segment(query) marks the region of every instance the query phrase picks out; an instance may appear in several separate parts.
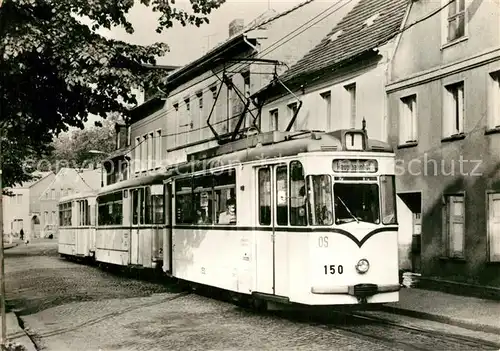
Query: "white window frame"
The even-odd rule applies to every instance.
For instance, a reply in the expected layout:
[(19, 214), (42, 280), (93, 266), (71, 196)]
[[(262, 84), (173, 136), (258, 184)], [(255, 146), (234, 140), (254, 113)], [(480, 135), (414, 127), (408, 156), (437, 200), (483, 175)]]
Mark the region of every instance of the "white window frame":
[(500, 71), (496, 71), (489, 74), (488, 95), (488, 129), (495, 129), (500, 128)]
[[(441, 0), (441, 5), (443, 6), (448, 5), (441, 11), (442, 23), (442, 45), (447, 47), (447, 44), (452, 44), (467, 39), (468, 35), (468, 25), (467, 6), (470, 1), (464, 0), (455, 0), (455, 2), (448, 4), (450, 0)], [(463, 16), (464, 26), (463, 35), (456, 37), (452, 39), (449, 38), (449, 30), (450, 22), (455, 21), (459, 16)], [(463, 2), (464, 6), (463, 10), (460, 12), (460, 2)], [(455, 8), (456, 9), (455, 14), (450, 16), (450, 11)]]
[(269, 110), (269, 121), (270, 121), (269, 125), (270, 131), (275, 131), (279, 130), (279, 110), (278, 108), (274, 108), (274, 109)]
[(332, 116), (332, 94), (331, 90), (327, 90), (327, 91), (322, 92), (321, 91), (320, 96), (322, 100), (325, 116), (325, 121), (326, 131), (330, 131), (331, 130), (332, 120), (331, 122)]
[(203, 128), (204, 108), (204, 102), (203, 91), (201, 91), (196, 94), (198, 101), (198, 139), (201, 141), (203, 138)]
[[(488, 243), (488, 256), (489, 262), (500, 262), (500, 232), (498, 229), (494, 231), (493, 224), (491, 221), (490, 215), (493, 211), (492, 206), (492, 200), (496, 200), (500, 201), (500, 192), (487, 192), (487, 219), (488, 227), (487, 231)], [(498, 221), (499, 229), (500, 227), (500, 215)], [(495, 246), (498, 247), (497, 252), (495, 252)], [(492, 236), (495, 234), (495, 237)]]
[[(444, 194), (443, 221), (443, 252), (446, 258), (461, 259), (465, 259), (465, 243), (466, 217), (465, 194), (456, 193), (458, 194)], [(462, 224), (462, 228), (461, 247), (459, 251), (453, 249), (453, 244), (454, 236), (452, 232), (454, 223)], [(453, 203), (462, 203), (462, 215), (458, 216), (452, 214), (451, 212)]]
[(155, 144), (156, 140), (154, 132), (150, 132), (148, 135), (147, 146), (147, 155), (148, 153), (147, 160), (147, 168), (148, 170), (152, 170), (154, 168), (154, 164), (153, 160), (155, 159)]
[(157, 168), (161, 167), (162, 157), (163, 157), (162, 152), (162, 130), (158, 128), (155, 132), (155, 142), (156, 140), (155, 147), (155, 168)]
[[(287, 104), (287, 108), (289, 119), (290, 122), (291, 120), (291, 119), (298, 108), (298, 102), (292, 102)], [(297, 121), (298, 117), (294, 122), (293, 127), (292, 125), (291, 131), (295, 131), (296, 129)]]
[(343, 86), (347, 94), (346, 105), (347, 110), (348, 112), (346, 117), (348, 118), (350, 128), (355, 128), (356, 126), (357, 112), (357, 83), (353, 82)]
[(146, 134), (142, 136), (141, 145), (140, 143), (141, 149), (141, 172), (142, 172), (146, 171), (147, 167), (147, 156), (148, 152), (147, 148), (148, 140), (147, 142), (148, 136), (148, 134)]
[(443, 111), (443, 138), (464, 134), (464, 129), (466, 109), (465, 108), (466, 104), (465, 91), (465, 84), (464, 81), (462, 81), (447, 85), (444, 88)]
[(135, 152), (134, 163), (134, 173), (136, 173), (140, 172), (140, 162), (142, 154), (141, 153), (141, 137), (136, 137), (135, 139), (134, 154)]
[(399, 127), (399, 144), (401, 145), (418, 142), (418, 117), (417, 98), (417, 94), (412, 94), (402, 97), (400, 100)]

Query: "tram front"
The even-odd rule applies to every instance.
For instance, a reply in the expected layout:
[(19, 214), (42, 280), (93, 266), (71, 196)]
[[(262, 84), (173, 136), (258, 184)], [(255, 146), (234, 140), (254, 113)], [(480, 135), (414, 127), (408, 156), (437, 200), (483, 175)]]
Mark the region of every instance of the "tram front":
[(395, 177), (395, 159), (392, 153), (365, 152), (356, 153), (350, 152), (325, 155), (310, 155), (305, 163), (306, 173), (307, 215), (310, 228), (309, 243), (309, 284), (306, 303), (313, 305), (349, 305), (363, 303), (382, 303), (398, 301), (399, 296), (398, 251), (398, 230), (396, 212)]

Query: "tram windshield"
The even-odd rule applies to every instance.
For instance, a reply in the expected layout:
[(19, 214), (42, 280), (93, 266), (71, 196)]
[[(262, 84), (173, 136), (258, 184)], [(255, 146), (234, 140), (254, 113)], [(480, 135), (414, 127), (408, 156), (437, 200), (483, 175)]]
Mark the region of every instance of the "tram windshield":
[(346, 183), (334, 183), (335, 210), (336, 224), (342, 224), (357, 221), (379, 224), (380, 220), (379, 188), (378, 184), (372, 183), (358, 184)]

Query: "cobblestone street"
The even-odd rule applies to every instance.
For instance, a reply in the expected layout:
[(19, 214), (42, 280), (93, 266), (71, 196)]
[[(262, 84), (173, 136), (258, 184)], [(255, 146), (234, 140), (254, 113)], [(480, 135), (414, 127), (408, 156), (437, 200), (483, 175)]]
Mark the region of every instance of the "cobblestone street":
[[(480, 333), (464, 332), (430, 325), (434, 332), (420, 330), (414, 323), (412, 329), (404, 326), (410, 319), (399, 317), (402, 326), (389, 325), (375, 320), (362, 320), (358, 317), (340, 318), (320, 316), (312, 318), (286, 313), (263, 314), (245, 310), (223, 301), (178, 291), (174, 285), (155, 283), (131, 279), (103, 271), (98, 268), (61, 260), (57, 254), (55, 241), (43, 241), (17, 247), (6, 251), (7, 298), (9, 307), (19, 315), (23, 325), (38, 349), (53, 350), (263, 350), (426, 350), (498, 350), (493, 344), (473, 339), (480, 337)], [(440, 331), (450, 330), (455, 336)]]

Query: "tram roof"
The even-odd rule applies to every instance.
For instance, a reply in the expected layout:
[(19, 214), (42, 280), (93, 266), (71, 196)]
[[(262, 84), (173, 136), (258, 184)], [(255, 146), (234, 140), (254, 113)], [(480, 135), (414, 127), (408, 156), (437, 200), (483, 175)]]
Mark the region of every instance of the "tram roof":
[(106, 186), (100, 189), (97, 195), (99, 196), (111, 193), (117, 191), (129, 188), (136, 187), (147, 184), (151, 184), (155, 183), (162, 184), (163, 179), (167, 178), (167, 173), (163, 170), (161, 170), (157, 173), (141, 177), (137, 177), (123, 181), (118, 182), (108, 186)]
[[(393, 149), (389, 144), (382, 141), (368, 138), (365, 130), (355, 129), (343, 129), (331, 132), (315, 131), (281, 132), (276, 131), (254, 135), (247, 138), (193, 154), (188, 155), (189, 161), (169, 170), (169, 176), (185, 174), (225, 166), (229, 166), (253, 161), (264, 160), (294, 156), (302, 153), (315, 152), (353, 152), (358, 153), (375, 152), (392, 153)], [(346, 134), (363, 134), (364, 146), (363, 150), (350, 150), (345, 147)]]
[(67, 202), (76, 200), (80, 200), (82, 199), (96, 197), (97, 195), (97, 191), (93, 190), (91, 191), (87, 191), (79, 193), (74, 193), (70, 195), (64, 196), (59, 199), (59, 203)]

